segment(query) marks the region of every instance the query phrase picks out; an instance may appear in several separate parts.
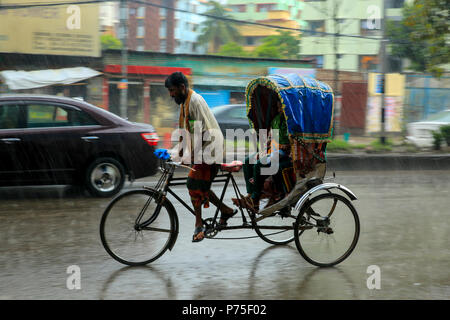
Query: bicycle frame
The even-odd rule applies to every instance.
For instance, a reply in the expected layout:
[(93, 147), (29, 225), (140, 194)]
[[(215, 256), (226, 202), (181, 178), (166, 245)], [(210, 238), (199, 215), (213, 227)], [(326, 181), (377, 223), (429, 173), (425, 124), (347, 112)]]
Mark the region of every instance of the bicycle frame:
[[(187, 177), (173, 177), (175, 172), (176, 164), (168, 163), (169, 168), (161, 168), (163, 174), (154, 188), (148, 187), (143, 188), (152, 189), (160, 193), (163, 198), (170, 194), (178, 201), (192, 214), (195, 216), (195, 213), (191, 206), (188, 204), (169, 187), (181, 185), (186, 185)], [(235, 194), (238, 199), (242, 199), (243, 197), (232, 173), (230, 172), (218, 174), (212, 182), (213, 183), (225, 183), (219, 199), (219, 207), (217, 207), (213, 218), (201, 219), (205, 225), (209, 224), (207, 220), (211, 219), (211, 223), (213, 226), (217, 224), (217, 220), (221, 205), (230, 182), (233, 187)], [(249, 223), (242, 207), (238, 207), (241, 214), (242, 221), (242, 225), (220, 227), (220, 231), (224, 230), (239, 229), (255, 229), (256, 219), (255, 214), (246, 208), (247, 213), (250, 219), (251, 223)], [(293, 230), (295, 226), (258, 226), (259, 229), (288, 230)], [(141, 226), (143, 227), (151, 223), (152, 217), (149, 220), (144, 222)], [(154, 219), (157, 215), (157, 212), (155, 212)]]
[[(330, 192), (329, 189), (336, 188), (346, 191), (341, 185), (327, 183), (314, 187), (305, 196), (304, 201), (299, 201), (296, 206), (290, 204), (262, 218), (269, 218), (265, 224), (260, 224), (261, 217), (256, 218), (258, 214), (247, 208), (239, 208), (243, 222), (230, 226), (217, 224), (218, 215), (228, 187), (231, 183), (238, 199), (243, 198), (232, 172), (225, 171), (218, 174), (212, 182), (225, 184), (218, 200), (218, 206), (212, 218), (202, 219), (206, 228), (205, 238), (213, 239), (221, 230), (240, 229), (253, 229), (262, 240), (271, 244), (283, 245), (294, 241), (299, 252), (307, 261), (314, 265), (322, 267), (332, 266), (341, 262), (349, 256), (355, 247), (359, 237), (360, 229), (359, 219), (356, 210), (350, 202), (349, 195), (345, 196)], [(146, 186), (141, 190), (131, 190), (120, 195), (113, 199), (104, 212), (100, 225), (100, 234), (102, 243), (106, 250), (115, 260), (128, 265), (143, 265), (155, 261), (168, 250), (172, 250), (179, 233), (179, 224), (178, 215), (172, 203), (167, 197), (168, 193), (177, 200), (190, 212), (195, 215), (194, 210), (170, 187), (186, 184), (188, 177), (173, 177), (177, 164), (168, 162), (155, 187)], [(337, 207), (340, 211), (351, 218), (343, 221), (354, 226), (352, 239), (346, 236), (347, 228), (341, 229), (331, 225), (331, 216)], [(115, 237), (119, 229), (111, 227), (110, 223), (106, 219), (111, 214), (115, 217), (123, 216), (121, 223), (126, 222), (128, 230), (122, 237)], [(328, 241), (336, 242), (335, 235), (344, 234), (344, 243), (349, 248), (344, 252), (336, 251), (334, 246), (330, 246)], [(143, 200), (143, 207), (137, 206), (137, 216), (134, 226), (130, 226), (127, 217), (135, 213), (133, 206)], [(138, 239), (142, 244), (149, 243), (161, 246), (149, 251), (141, 246), (135, 246)], [(135, 249), (142, 252), (137, 255), (123, 250), (123, 245), (129, 245), (131, 250)], [(158, 244), (152, 240), (162, 232), (166, 240)], [(243, 239), (254, 238), (254, 236), (234, 237), (219, 237), (215, 239)], [(311, 194), (322, 189), (328, 191), (310, 199)], [(154, 236), (144, 237), (140, 231), (148, 231)], [(162, 217), (161, 222), (155, 220), (166, 211), (168, 217)], [(149, 209), (150, 201), (155, 201), (156, 208)], [(325, 247), (321, 242), (328, 234), (332, 238), (326, 238)], [(329, 257), (321, 255), (324, 250), (329, 251)], [(141, 222), (147, 210), (150, 216)], [(303, 232), (309, 229), (313, 230), (304, 237)], [(315, 236), (319, 241), (308, 241)], [(262, 232), (261, 229), (270, 229), (270, 232)], [(320, 206), (315, 203), (324, 203), (325, 207)], [(134, 240), (130, 238), (130, 231), (134, 236)], [(116, 219), (112, 219), (112, 224), (117, 223)], [(124, 210), (123, 205), (132, 210)], [(277, 235), (287, 231), (286, 235)], [(292, 229), (293, 235), (288, 234)], [(317, 251), (316, 245), (320, 247)], [(320, 253), (317, 257), (316, 252)], [(248, 215), (244, 214), (246, 210)]]
[[(169, 187), (181, 185), (186, 185), (188, 177), (173, 177), (175, 170), (175, 165), (170, 165), (170, 168), (164, 168), (162, 176), (157, 184), (158, 189), (158, 185), (162, 190), (156, 190), (161, 192), (163, 196), (170, 194), (186, 208), (191, 214), (195, 215), (195, 213), (191, 206), (189, 205)], [(211, 183), (225, 183), (219, 199), (220, 203), (219, 207), (217, 207), (213, 218), (213, 222), (217, 222), (217, 218), (220, 210), (219, 208), (223, 201), (226, 191), (230, 182), (232, 185), (236, 195), (238, 198), (242, 198), (239, 188), (231, 172), (226, 173), (222, 173), (217, 175)], [(244, 226), (248, 225), (247, 219), (241, 207), (240, 209), (243, 225), (239, 227), (241, 228)], [(232, 228), (237, 228), (235, 227), (224, 227), (221, 229)], [(206, 219), (202, 219), (204, 224)], [(164, 186), (161, 188), (161, 187), (164, 182)]]

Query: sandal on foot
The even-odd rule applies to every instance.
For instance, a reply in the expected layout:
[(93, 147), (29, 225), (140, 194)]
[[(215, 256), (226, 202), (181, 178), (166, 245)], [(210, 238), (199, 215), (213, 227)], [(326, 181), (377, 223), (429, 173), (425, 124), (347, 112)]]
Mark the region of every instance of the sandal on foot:
[[(205, 237), (205, 228), (202, 226), (200, 226), (195, 228), (194, 233), (192, 240), (192, 242), (198, 242), (202, 241)], [(199, 235), (202, 234), (201, 236)]]
[[(238, 211), (236, 208), (231, 214), (225, 214), (221, 213), (220, 219), (218, 225), (221, 226), (226, 226), (227, 224), (227, 220), (235, 215)], [(220, 222), (220, 220), (223, 220), (223, 222)]]

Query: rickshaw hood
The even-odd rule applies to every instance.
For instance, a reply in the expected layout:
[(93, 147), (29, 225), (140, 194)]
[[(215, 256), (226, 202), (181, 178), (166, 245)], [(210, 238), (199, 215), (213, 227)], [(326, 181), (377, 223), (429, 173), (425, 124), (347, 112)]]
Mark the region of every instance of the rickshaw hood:
[(247, 85), (246, 92), (247, 115), (251, 126), (256, 129), (264, 127), (261, 123), (261, 118), (267, 113), (268, 115), (270, 111), (262, 110), (261, 105), (258, 107), (260, 97), (254, 95), (259, 93), (255, 90), (259, 87), (264, 87), (270, 89), (277, 94), (281, 102), (288, 129), (289, 135), (293, 138), (299, 139), (306, 142), (320, 142), (329, 141), (332, 135), (334, 106), (334, 97), (331, 87), (325, 83), (309, 77), (303, 77), (297, 74), (289, 74), (287, 75), (271, 75), (254, 79)]

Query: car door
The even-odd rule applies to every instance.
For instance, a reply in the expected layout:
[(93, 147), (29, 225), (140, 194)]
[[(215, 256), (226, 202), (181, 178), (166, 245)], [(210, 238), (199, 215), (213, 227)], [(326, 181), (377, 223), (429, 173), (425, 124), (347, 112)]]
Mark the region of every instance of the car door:
[(59, 184), (70, 183), (78, 177), (76, 172), (80, 162), (88, 157), (91, 152), (95, 152), (96, 144), (89, 139), (96, 139), (89, 135), (89, 130), (99, 125), (93, 121), (88, 125), (81, 125), (79, 120), (82, 110), (74, 106), (64, 104), (38, 101), (26, 101), (26, 119), (27, 129), (22, 138), (22, 145), (26, 152), (26, 165), (29, 174), (27, 178), (35, 183), (44, 184)]
[(14, 100), (10, 102), (4, 102), (0, 103), (0, 185), (9, 185), (14, 184), (23, 179), (26, 170), (25, 157), (22, 140), (25, 127), (25, 111), (22, 105)]

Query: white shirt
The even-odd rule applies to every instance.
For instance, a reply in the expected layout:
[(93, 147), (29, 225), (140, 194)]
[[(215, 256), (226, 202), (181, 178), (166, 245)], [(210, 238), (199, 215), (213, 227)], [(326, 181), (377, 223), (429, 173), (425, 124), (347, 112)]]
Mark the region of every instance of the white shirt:
[(178, 150), (176, 154), (178, 155), (180, 148), (185, 147), (183, 154), (183, 163), (189, 163), (190, 159), (190, 155), (193, 151), (194, 157), (194, 163), (222, 163), (224, 155), (224, 138), (217, 121), (208, 105), (202, 96), (194, 91), (192, 91), (189, 107), (189, 125), (190, 139), (185, 139), (189, 142), (187, 146), (182, 146), (182, 144), (178, 144), (174, 149)]

